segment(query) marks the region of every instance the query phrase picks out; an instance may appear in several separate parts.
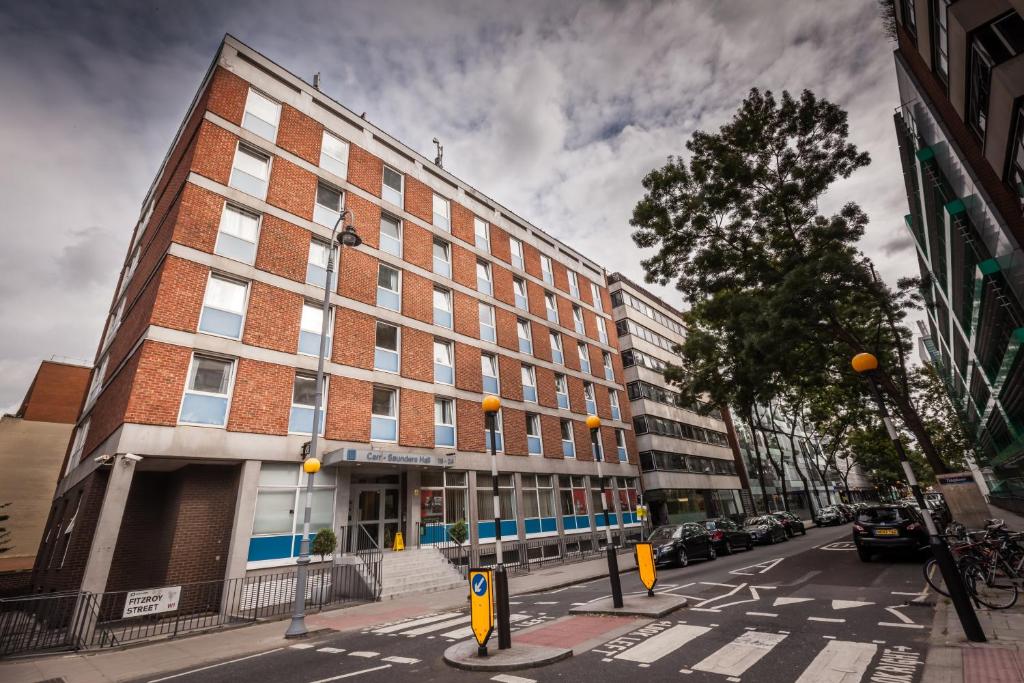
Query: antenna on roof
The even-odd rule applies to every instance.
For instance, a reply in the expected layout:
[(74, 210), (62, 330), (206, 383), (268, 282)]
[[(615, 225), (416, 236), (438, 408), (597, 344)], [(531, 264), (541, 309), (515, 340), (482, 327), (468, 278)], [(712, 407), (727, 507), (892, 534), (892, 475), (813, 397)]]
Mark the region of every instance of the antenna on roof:
[(316, 90), (320, 90), (320, 82), (321, 76), (320, 72), (316, 72), (313, 77), (313, 86)]
[(439, 168), (443, 168), (443, 146), (437, 137), (434, 137), (432, 140), (436, 147), (437, 155), (434, 162)]

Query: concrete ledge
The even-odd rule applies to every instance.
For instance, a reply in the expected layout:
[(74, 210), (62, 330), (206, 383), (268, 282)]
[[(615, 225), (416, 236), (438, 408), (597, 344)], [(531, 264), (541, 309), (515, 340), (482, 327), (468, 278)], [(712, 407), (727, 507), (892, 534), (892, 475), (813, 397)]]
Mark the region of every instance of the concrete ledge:
[(496, 639), (488, 645), (488, 657), (479, 657), (477, 653), (477, 644), (475, 640), (469, 640), (450, 646), (444, 653), (443, 658), (446, 664), (459, 669), (486, 672), (511, 671), (544, 666), (569, 658), (573, 655), (572, 649), (553, 648), (544, 646), (514, 643), (510, 649), (498, 650)]
[(633, 616), (655, 618), (660, 618), (687, 605), (688, 601), (685, 597), (656, 592), (654, 596), (642, 595), (629, 595), (623, 596), (623, 608), (614, 608), (611, 597), (599, 599), (570, 609), (570, 614)]

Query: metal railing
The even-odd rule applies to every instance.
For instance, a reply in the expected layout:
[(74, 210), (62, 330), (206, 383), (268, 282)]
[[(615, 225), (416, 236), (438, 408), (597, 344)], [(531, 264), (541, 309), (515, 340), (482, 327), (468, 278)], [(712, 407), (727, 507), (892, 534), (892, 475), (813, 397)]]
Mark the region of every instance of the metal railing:
[[(606, 544), (606, 534), (604, 530), (594, 530), (586, 532), (539, 538), (503, 542), (503, 560), (507, 571), (522, 574), (547, 566), (573, 563), (603, 557)], [(489, 567), (495, 565), (496, 559), (493, 545), (466, 549), (464, 555), (467, 567)], [(642, 537), (642, 526), (611, 530), (613, 543), (619, 552), (626, 551)]]

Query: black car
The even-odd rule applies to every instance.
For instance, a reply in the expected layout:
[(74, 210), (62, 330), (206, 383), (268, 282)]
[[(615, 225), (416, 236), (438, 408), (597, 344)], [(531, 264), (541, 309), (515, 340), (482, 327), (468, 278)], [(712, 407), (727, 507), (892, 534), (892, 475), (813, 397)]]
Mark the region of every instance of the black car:
[(710, 534), (717, 553), (723, 555), (730, 555), (736, 549), (752, 550), (754, 543), (752, 535), (728, 518), (715, 518), (706, 520), (703, 524)]
[(761, 544), (773, 544), (780, 541), (787, 541), (789, 537), (786, 533), (785, 529), (777, 519), (770, 514), (746, 519), (744, 523), (744, 530), (750, 533), (755, 542)]
[(901, 504), (875, 505), (860, 511), (853, 525), (853, 541), (856, 546), (860, 559), (865, 562), (870, 561), (874, 553), (879, 552), (904, 551), (917, 552), (928, 546), (928, 536), (921, 512), (912, 506)]
[(675, 563), (682, 567), (687, 566), (691, 560), (698, 559), (715, 560), (717, 555), (710, 533), (702, 525), (691, 522), (686, 523), (665, 525), (656, 528), (650, 535), (648, 540), (653, 546), (656, 564), (664, 564)]
[(820, 508), (814, 518), (815, 524), (820, 527), (826, 526), (839, 525), (844, 524), (845, 518), (841, 511), (833, 506)]
[(838, 503), (834, 506), (842, 513), (844, 517), (844, 521), (849, 522), (854, 520), (857, 516), (857, 511), (849, 505), (844, 503)]
[(787, 536), (792, 537), (798, 533), (805, 536), (807, 532), (803, 522), (799, 517), (789, 512), (781, 512), (770, 513), (774, 517), (784, 526)]

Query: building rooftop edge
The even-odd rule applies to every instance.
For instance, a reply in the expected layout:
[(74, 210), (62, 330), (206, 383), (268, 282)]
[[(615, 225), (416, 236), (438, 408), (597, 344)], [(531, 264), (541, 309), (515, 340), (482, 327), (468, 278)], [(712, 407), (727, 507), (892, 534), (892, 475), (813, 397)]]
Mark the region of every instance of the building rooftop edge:
[(660, 297), (654, 294), (644, 287), (620, 272), (616, 271), (607, 276), (609, 284), (620, 281), (628, 284), (650, 298), (659, 305), (663, 307), (673, 314), (679, 316), (681, 324), (685, 314), (675, 307), (667, 303)]

